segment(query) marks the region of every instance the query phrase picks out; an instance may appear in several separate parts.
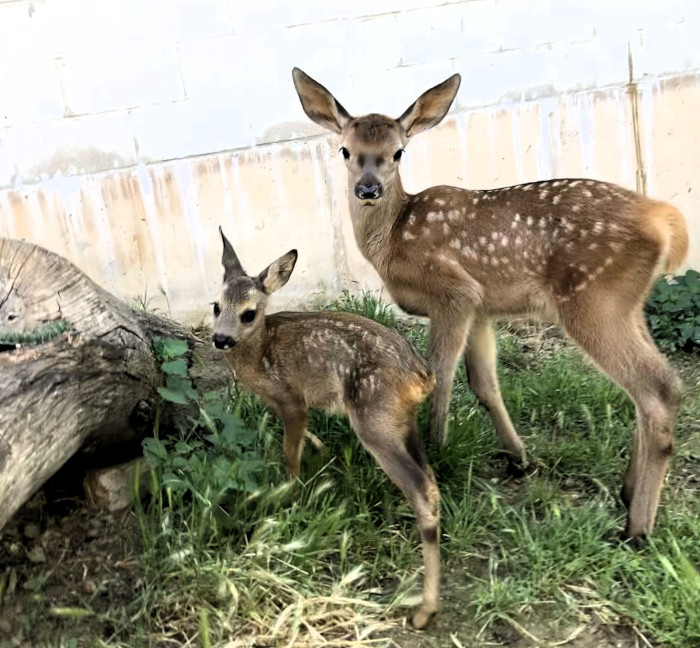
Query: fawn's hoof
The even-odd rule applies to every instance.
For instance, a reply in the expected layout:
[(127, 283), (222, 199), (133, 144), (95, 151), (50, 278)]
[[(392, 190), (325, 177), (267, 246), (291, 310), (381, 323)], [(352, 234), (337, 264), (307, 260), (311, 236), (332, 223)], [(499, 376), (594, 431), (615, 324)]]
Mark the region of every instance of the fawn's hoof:
[(412, 624), (415, 629), (424, 629), (436, 613), (438, 608), (431, 607), (423, 604), (415, 612), (412, 619)]
[(648, 536), (646, 533), (639, 533), (631, 534), (629, 529), (625, 529), (620, 538), (622, 542), (631, 548), (635, 550), (640, 550), (647, 544), (647, 540)]

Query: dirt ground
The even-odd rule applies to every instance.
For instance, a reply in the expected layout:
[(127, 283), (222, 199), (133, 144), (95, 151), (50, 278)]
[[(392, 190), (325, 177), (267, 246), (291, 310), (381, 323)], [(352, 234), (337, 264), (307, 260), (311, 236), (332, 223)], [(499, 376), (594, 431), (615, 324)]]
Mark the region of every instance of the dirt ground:
[(113, 636), (115, 630), (107, 620), (111, 611), (128, 606), (134, 599), (134, 592), (141, 586), (140, 571), (136, 557), (139, 537), (138, 523), (133, 514), (114, 515), (96, 510), (83, 500), (80, 487), (61, 476), (53, 479), (23, 507), (3, 530), (0, 539), (0, 647), (17, 646), (30, 647), (66, 645), (75, 647), (93, 645), (98, 638), (106, 640)]

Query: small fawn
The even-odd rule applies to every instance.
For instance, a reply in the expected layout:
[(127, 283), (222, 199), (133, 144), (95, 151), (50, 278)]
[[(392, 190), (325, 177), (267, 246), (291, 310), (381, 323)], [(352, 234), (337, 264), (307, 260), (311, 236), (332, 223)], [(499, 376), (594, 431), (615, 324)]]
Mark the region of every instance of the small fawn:
[(415, 514), (421, 537), (425, 572), (423, 603), (412, 616), (415, 628), (423, 628), (438, 609), (440, 569), (439, 542), (440, 495), (433, 473), (427, 462), (415, 422), (416, 409), (434, 389), (435, 379), (424, 360), (401, 335), (371, 320), (350, 314), (327, 312), (283, 312), (265, 316), (265, 309), (269, 294), (283, 287), (288, 281), (297, 260), (297, 250), (292, 250), (275, 261), (256, 277), (247, 276), (231, 244), (220, 229), (223, 242), (223, 288), (220, 299), (214, 305), (213, 344), (224, 352), (238, 379), (245, 388), (260, 396), (282, 421), (284, 429), (283, 450), (287, 471), (293, 476), (298, 475), (310, 406), (346, 415), (362, 444), (373, 456), (391, 480), (402, 490)]
[(455, 98), (461, 79), (456, 74), (422, 94), (397, 120), (377, 113), (353, 118), (326, 88), (295, 67), (292, 79), (308, 118), (340, 135), (341, 151), (348, 169), (350, 213), (358, 248), (376, 269), (398, 305), (408, 313), (429, 317), (432, 330), (428, 360), (436, 375), (436, 389), (431, 403), (430, 438), (443, 443), (454, 375), (459, 356), (463, 354), (471, 388), (489, 412), (504, 447), (525, 464), (527, 454), (504, 405), (496, 372), (496, 346), (491, 320), (525, 314), (561, 325), (603, 370), (627, 392), (637, 407), (637, 430), (621, 496), (629, 511), (626, 533), (629, 537), (644, 536), (652, 531), (661, 488), (673, 446), (675, 420), (680, 404), (680, 391), (674, 375), (648, 333), (642, 309), (653, 281), (660, 272), (678, 269), (688, 250), (688, 232), (683, 216), (673, 207), (606, 182), (580, 179), (550, 180), (488, 190), (470, 190), (446, 186), (431, 187), (413, 196), (405, 193), (399, 173), (399, 160), (411, 137), (440, 123)]

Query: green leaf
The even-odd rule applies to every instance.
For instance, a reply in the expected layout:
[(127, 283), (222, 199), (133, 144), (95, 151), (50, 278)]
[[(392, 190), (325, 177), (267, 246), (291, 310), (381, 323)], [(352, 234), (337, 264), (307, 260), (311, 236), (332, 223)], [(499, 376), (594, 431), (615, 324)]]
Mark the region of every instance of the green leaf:
[(190, 444), (182, 440), (180, 440), (175, 443), (175, 451), (181, 454), (186, 454), (190, 452), (192, 448)]
[(168, 387), (158, 387), (157, 390), (160, 395), (164, 400), (178, 404), (184, 405), (187, 404), (189, 396), (181, 391), (177, 391)]
[(153, 341), (154, 350), (159, 357), (164, 360), (171, 360), (183, 355), (187, 352), (188, 348), (187, 342), (184, 340), (179, 340), (171, 338), (164, 338), (156, 337)]
[(684, 341), (692, 338), (694, 332), (695, 326), (691, 323), (685, 323), (680, 326), (680, 332), (684, 340)]
[(168, 456), (167, 448), (165, 446), (162, 441), (154, 438), (145, 438), (142, 444), (145, 456), (149, 464), (153, 467), (157, 467), (162, 465), (167, 460)]
[(196, 400), (198, 395), (191, 382), (188, 378), (184, 378), (180, 375), (166, 375), (166, 387), (171, 390), (182, 393), (186, 397)]
[(689, 268), (685, 275), (685, 281), (686, 285), (694, 284), (700, 286), (700, 272)]
[(185, 470), (190, 466), (186, 458), (179, 456), (175, 456), (172, 461), (172, 466), (177, 469)]
[(177, 359), (169, 362), (164, 362), (161, 366), (162, 371), (167, 374), (180, 376), (187, 377), (188, 366), (185, 360), (181, 359)]

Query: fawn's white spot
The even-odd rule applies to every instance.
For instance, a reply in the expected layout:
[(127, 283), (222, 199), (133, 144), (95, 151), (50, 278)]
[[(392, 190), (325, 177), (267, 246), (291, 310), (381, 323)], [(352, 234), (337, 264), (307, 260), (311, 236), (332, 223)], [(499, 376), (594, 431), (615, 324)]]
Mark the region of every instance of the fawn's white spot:
[(479, 201), (479, 199), (478, 197), (474, 197), (472, 201), (473, 205), (477, 205)]
[(573, 205), (571, 208), (573, 212), (579, 212), (580, 210), (580, 206), (576, 204), (577, 205)]
[(602, 232), (604, 228), (604, 223), (601, 221), (596, 221), (593, 228), (593, 233), (598, 234), (602, 233)]
[(492, 239), (495, 240), (499, 238), (499, 233), (494, 231), (491, 236)]
[(569, 183), (569, 186), (574, 187), (581, 183), (581, 180), (574, 180)]
[(459, 249), (461, 246), (461, 244), (459, 240), (455, 238), (450, 241), (449, 246), (453, 248), (454, 249)]
[(506, 247), (508, 244), (508, 237), (504, 235), (504, 236), (501, 237), (500, 243), (502, 247)]
[(527, 227), (528, 226), (532, 226), (534, 221), (533, 217), (532, 216), (528, 216), (526, 220)]
[(592, 192), (590, 190), (586, 189), (584, 189), (582, 193), (584, 197), (589, 198), (593, 197), (592, 196)]
[(402, 236), (404, 240), (412, 240), (416, 238), (416, 235), (415, 235), (408, 231), (404, 231), (403, 236)]
[(559, 203), (561, 198), (561, 195), (557, 195), (553, 197), (552, 203), (555, 205)]
[(453, 221), (458, 219), (460, 215), (460, 214), (459, 210), (455, 209), (449, 210), (449, 211), (447, 215), (449, 220)]
[(495, 250), (495, 246), (493, 243), (489, 243), (487, 248), (489, 252), (494, 252)]
[(526, 185), (522, 185), (521, 188), (524, 191), (530, 191), (533, 187), (535, 185), (531, 184), (524, 184)]
[(468, 214), (468, 218), (471, 220), (474, 220), (476, 216), (476, 212), (473, 211)]
[(517, 236), (514, 242), (517, 247), (521, 246), (522, 242), (522, 238), (519, 236)]
[(486, 245), (487, 241), (486, 237), (482, 236), (480, 237), (479, 238), (479, 243), (482, 245)]
[(445, 200), (440, 198), (436, 198), (435, 200), (434, 198), (434, 203), (439, 206), (443, 206), (446, 204)]
[(426, 218), (428, 222), (436, 222), (442, 219), (442, 212), (429, 211), (426, 217)]
[(547, 189), (541, 189), (539, 193), (539, 197), (541, 200), (545, 199), (548, 195), (549, 193)]

